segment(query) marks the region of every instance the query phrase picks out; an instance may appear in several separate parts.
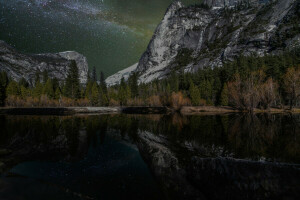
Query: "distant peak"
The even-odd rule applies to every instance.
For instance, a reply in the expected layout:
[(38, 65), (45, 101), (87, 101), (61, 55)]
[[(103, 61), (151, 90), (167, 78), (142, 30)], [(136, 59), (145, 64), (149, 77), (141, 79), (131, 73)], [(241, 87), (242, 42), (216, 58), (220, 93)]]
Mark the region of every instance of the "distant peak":
[(181, 1), (173, 1), (170, 5), (167, 10), (167, 13), (173, 12), (185, 6), (183, 4)]

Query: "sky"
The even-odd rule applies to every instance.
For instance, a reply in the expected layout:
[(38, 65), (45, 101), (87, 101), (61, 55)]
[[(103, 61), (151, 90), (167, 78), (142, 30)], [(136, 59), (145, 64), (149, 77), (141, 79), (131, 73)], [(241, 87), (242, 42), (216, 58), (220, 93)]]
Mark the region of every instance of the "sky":
[[(132, 65), (137, 63), (148, 44), (156, 27), (162, 19), (165, 12), (172, 0), (0, 0), (0, 38), (24, 53), (52, 53), (73, 50), (78, 52), (87, 57), (90, 69), (95, 66), (98, 72), (102, 71), (108, 76)], [(182, 0), (187, 5), (200, 1), (198, 0)]]

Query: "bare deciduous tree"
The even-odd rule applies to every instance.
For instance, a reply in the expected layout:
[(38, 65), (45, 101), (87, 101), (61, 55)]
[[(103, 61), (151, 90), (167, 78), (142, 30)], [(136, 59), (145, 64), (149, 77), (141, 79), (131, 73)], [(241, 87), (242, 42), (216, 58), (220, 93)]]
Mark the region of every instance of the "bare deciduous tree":
[(263, 83), (260, 87), (259, 92), (260, 100), (262, 104), (265, 108), (265, 109), (269, 109), (271, 104), (275, 101), (277, 96), (278, 84), (275, 82), (274, 82), (272, 78), (268, 78), (266, 82)]
[(286, 91), (289, 96), (290, 102), (290, 108), (291, 110), (294, 106), (297, 100), (300, 96), (300, 68), (298, 67), (297, 69), (294, 67), (290, 68), (289, 68), (283, 78), (285, 91)]

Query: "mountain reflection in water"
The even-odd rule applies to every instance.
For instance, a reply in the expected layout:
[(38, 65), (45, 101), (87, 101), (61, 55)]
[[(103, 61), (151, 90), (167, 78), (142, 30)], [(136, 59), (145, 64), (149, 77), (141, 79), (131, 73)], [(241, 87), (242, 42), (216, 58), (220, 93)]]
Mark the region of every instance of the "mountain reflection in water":
[(28, 199), (117, 199), (124, 197), (135, 199), (242, 199), (300, 199), (300, 115), (280, 114), (260, 114), (254, 115), (242, 114), (220, 115), (200, 115), (184, 116), (176, 115), (98, 115), (76, 116), (14, 116), (4, 115), (0, 116), (0, 171), (3, 171), (0, 181), (0, 199), (15, 199), (21, 197)]

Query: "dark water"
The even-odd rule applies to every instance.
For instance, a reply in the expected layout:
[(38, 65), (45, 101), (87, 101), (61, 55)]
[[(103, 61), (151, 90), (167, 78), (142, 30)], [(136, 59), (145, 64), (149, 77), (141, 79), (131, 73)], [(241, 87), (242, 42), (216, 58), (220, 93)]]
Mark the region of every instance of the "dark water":
[(267, 114), (249, 115), (245, 114), (185, 116), (177, 115), (101, 115), (79, 116), (0, 116), (0, 172), (2, 171), (0, 181), (0, 199), (133, 199), (300, 199), (300, 115), (280, 114)]

